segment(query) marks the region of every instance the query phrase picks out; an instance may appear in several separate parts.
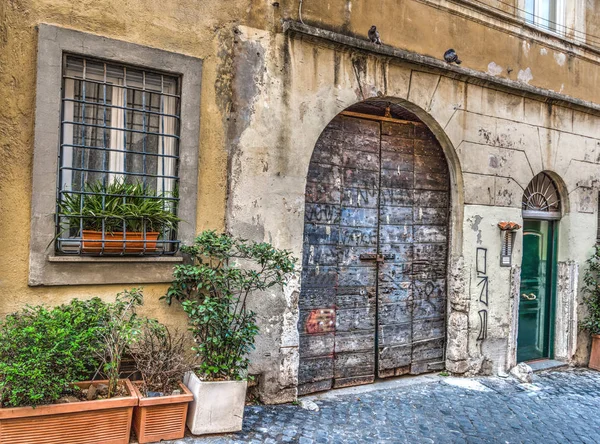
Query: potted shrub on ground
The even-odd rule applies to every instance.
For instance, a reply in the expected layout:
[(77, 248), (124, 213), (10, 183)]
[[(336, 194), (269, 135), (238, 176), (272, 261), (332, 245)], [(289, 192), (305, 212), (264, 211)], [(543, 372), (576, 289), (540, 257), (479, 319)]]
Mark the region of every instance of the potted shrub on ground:
[(176, 331), (172, 334), (167, 327), (153, 320), (148, 320), (143, 327), (141, 336), (130, 351), (142, 380), (134, 382), (134, 388), (139, 398), (139, 404), (134, 410), (133, 425), (140, 444), (165, 440), (178, 439), (184, 437), (188, 405), (193, 399), (193, 395), (182, 382), (184, 375), (193, 368), (193, 364), (187, 355), (188, 346), (185, 335)]
[(275, 286), (284, 286), (294, 269), (296, 261), (288, 251), (279, 250), (266, 243), (257, 243), (235, 238), (226, 234), (218, 234), (214, 231), (205, 231), (198, 236), (192, 246), (182, 247), (182, 251), (192, 256), (194, 264), (177, 266), (174, 273), (174, 280), (165, 297), (168, 304), (175, 300), (180, 301), (188, 317), (191, 331), (196, 344), (193, 348), (200, 360), (199, 367), (193, 372), (187, 372), (184, 383), (195, 396), (188, 413), (187, 424), (193, 434), (217, 433), (239, 431), (242, 427), (249, 362), (247, 354), (254, 346), (254, 340), (259, 330), (256, 321), (256, 314), (247, 308), (247, 298), (253, 293), (263, 291)]
[[(135, 337), (136, 319), (133, 308), (141, 302), (141, 292), (134, 290), (118, 295), (115, 303), (107, 304), (96, 298), (86, 301), (73, 300), (71, 303), (52, 308), (42, 306), (26, 308), (7, 317), (0, 325), (0, 440), (1, 444), (26, 443), (32, 444), (53, 442), (68, 443), (128, 443), (133, 409), (139, 400), (129, 380), (118, 380), (118, 365), (124, 345)], [(99, 365), (108, 373), (109, 380), (77, 382), (88, 378), (94, 367)]]
[(140, 253), (156, 251), (158, 238), (166, 230), (175, 229), (180, 219), (175, 215), (173, 201), (166, 199), (141, 183), (128, 183), (123, 180), (117, 180), (107, 185), (100, 181), (84, 185), (84, 194), (77, 192), (67, 192), (63, 194), (63, 199), (59, 204), (59, 218), (68, 218), (68, 230), (72, 236), (82, 238), (81, 252), (86, 253)]
[(583, 300), (587, 308), (587, 316), (581, 321), (580, 326), (583, 330), (587, 330), (592, 336), (592, 343), (589, 367), (600, 371), (600, 246), (595, 246), (595, 250), (594, 254), (587, 262), (587, 267), (584, 277)]

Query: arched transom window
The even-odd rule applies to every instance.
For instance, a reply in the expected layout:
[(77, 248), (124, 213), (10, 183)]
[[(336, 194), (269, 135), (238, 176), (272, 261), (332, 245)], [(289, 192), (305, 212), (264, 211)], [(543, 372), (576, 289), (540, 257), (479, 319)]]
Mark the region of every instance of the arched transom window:
[(534, 177), (524, 192), (522, 203), (523, 217), (542, 219), (559, 219), (561, 216), (561, 205), (560, 196), (556, 184), (548, 174), (541, 173)]

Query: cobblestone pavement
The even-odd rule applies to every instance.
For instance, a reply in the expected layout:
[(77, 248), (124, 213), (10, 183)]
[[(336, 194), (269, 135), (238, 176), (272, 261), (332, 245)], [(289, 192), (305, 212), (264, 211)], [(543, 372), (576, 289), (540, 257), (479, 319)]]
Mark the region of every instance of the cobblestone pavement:
[(600, 373), (582, 369), (561, 371), (551, 371), (534, 375), (534, 384), (520, 384), (514, 380), (495, 377), (466, 379), (436, 376), (421, 377), (382, 383), (363, 388), (329, 392), (323, 396), (312, 398), (321, 409), (316, 412), (303, 409), (296, 405), (266, 406), (248, 406), (245, 411), (243, 431), (237, 434), (200, 438), (189, 437), (172, 443), (181, 444), (204, 444), (236, 442), (253, 443), (296, 442), (303, 444), (316, 443), (374, 443), (378, 442), (419, 443), (600, 443)]

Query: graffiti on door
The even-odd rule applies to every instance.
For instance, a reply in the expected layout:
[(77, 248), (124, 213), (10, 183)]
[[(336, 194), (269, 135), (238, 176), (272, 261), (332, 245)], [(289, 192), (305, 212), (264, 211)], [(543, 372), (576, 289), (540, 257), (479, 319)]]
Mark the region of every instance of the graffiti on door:
[(379, 377), (436, 370), (443, 367), (445, 341), (446, 277), (448, 245), (449, 195), (449, 174), (441, 147), (423, 124), (416, 122), (396, 123), (338, 116), (321, 135), (312, 157), (306, 186), (304, 246), (299, 328), (300, 346), (299, 394), (370, 382)]

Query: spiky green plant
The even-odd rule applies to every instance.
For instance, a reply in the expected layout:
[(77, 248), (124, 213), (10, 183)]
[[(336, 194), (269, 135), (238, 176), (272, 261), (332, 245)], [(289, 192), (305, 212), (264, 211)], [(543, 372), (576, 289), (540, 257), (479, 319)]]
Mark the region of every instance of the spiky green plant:
[(101, 181), (85, 184), (83, 195), (78, 192), (65, 192), (59, 205), (59, 217), (67, 217), (69, 221), (69, 228), (78, 233), (79, 229), (110, 232), (118, 232), (123, 231), (124, 225), (129, 232), (161, 232), (166, 229), (174, 229), (181, 220), (175, 215), (176, 201), (168, 200), (164, 194), (158, 194), (150, 188), (139, 182), (133, 183), (128, 183), (123, 180), (117, 180), (106, 185)]

